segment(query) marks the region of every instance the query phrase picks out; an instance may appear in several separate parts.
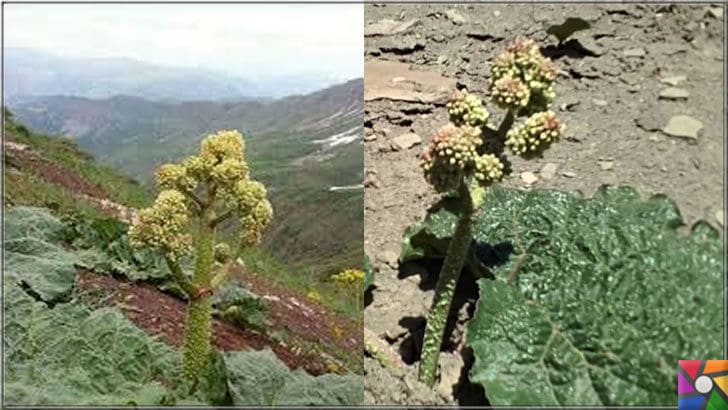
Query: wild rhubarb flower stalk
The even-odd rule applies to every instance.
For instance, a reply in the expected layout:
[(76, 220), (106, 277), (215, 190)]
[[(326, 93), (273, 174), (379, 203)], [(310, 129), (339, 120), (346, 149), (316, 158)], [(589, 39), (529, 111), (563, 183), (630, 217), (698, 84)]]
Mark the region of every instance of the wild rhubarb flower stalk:
[[(238, 131), (221, 131), (203, 138), (198, 155), (189, 157), (178, 164), (166, 164), (158, 168), (155, 177), (161, 191), (151, 207), (141, 210), (129, 230), (130, 243), (137, 248), (152, 248), (163, 254), (175, 280), (187, 295), (188, 303), (184, 349), (184, 375), (193, 388), (207, 367), (210, 350), (211, 328), (211, 295), (225, 279), (230, 267), (244, 247), (257, 244), (265, 227), (271, 222), (272, 208), (266, 197), (266, 189), (262, 184), (251, 179), (244, 155), (244, 139)], [(239, 240), (233, 253), (229, 244), (217, 240), (218, 228), (224, 222), (235, 217), (239, 220)], [(194, 258), (194, 271), (190, 278), (183, 270), (183, 261)]]
[[(492, 103), (507, 111), (497, 130), (489, 126), (490, 115), (479, 98), (465, 91), (455, 91), (446, 106), (451, 121), (436, 132), (430, 145), (421, 156), (420, 164), (426, 179), (438, 192), (456, 194), (460, 204), (458, 219), (439, 278), (434, 299), (427, 322), (419, 370), (419, 380), (430, 386), (434, 384), (444, 331), (454, 292), (471, 245), (474, 214), (483, 202), (489, 186), (501, 180), (509, 171), (510, 165), (505, 152), (506, 146), (514, 154), (528, 159), (540, 155), (554, 142), (559, 140), (564, 131), (564, 126), (549, 108), (555, 96), (553, 85), (558, 72), (551, 60), (543, 56), (533, 40), (518, 39), (496, 58), (491, 71), (490, 92)], [(526, 117), (524, 123), (513, 126), (518, 117)]]

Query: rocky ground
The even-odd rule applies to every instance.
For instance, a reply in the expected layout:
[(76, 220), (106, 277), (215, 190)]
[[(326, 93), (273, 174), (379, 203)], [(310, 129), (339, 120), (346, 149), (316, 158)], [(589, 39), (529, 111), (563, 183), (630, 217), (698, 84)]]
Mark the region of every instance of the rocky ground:
[[(514, 160), (514, 173), (503, 182), (511, 188), (578, 190), (590, 196), (601, 184), (631, 184), (646, 196), (663, 192), (677, 202), (688, 227), (701, 218), (717, 226), (723, 226), (724, 138), (724, 41), (723, 8), (703, 5), (521, 5), (489, 4), (467, 5), (369, 4), (365, 6), (366, 65), (365, 78), (365, 249), (378, 272), (365, 314), (367, 328), (400, 354), (406, 365), (387, 370), (372, 358), (365, 358), (367, 404), (488, 404), (483, 391), (467, 383), (468, 356), (459, 349), (463, 327), (457, 325), (441, 358), (441, 380), (433, 391), (416, 382), (416, 369), (426, 313), (433, 297), (432, 283), (422, 279), (438, 271), (436, 266), (400, 266), (397, 260), (404, 228), (422, 219), (437, 195), (424, 181), (417, 158), (435, 130), (448, 121), (443, 104), (454, 88), (464, 88), (486, 99), (490, 60), (518, 35), (535, 38), (562, 69), (556, 88), (555, 112), (567, 126), (566, 139), (549, 150), (542, 159), (527, 162)], [(562, 45), (545, 32), (550, 25), (562, 23), (568, 17), (579, 17), (590, 22), (592, 28), (576, 33)], [(472, 310), (474, 295), (468, 295), (468, 278), (463, 278), (461, 298), (453, 312), (463, 324)], [(490, 109), (495, 124), (500, 121), (498, 110)]]

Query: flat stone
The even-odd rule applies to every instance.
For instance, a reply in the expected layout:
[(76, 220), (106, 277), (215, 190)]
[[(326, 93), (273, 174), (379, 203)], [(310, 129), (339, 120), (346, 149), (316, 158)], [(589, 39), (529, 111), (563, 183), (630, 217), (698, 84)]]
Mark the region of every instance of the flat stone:
[[(377, 60), (365, 61), (365, 93), (364, 97), (365, 101), (384, 99), (391, 100), (444, 105), (456, 87), (456, 81), (442, 76), (438, 73), (433, 71), (427, 71), (411, 70), (409, 64), (397, 62)], [(396, 82), (391, 81), (394, 79), (401, 80)]]
[(707, 14), (718, 20), (723, 20), (724, 12), (724, 11), (723, 7), (708, 7)]
[(612, 161), (600, 161), (599, 166), (600, 164), (600, 169), (604, 171), (612, 170), (614, 167), (614, 162)]
[(534, 173), (526, 171), (527, 172), (522, 172), (520, 175), (521, 180), (527, 185), (531, 185), (538, 181), (538, 178)]
[(598, 99), (593, 99), (592, 102), (595, 106), (598, 106), (603, 107), (608, 105), (608, 103), (606, 100)]
[(394, 269), (398, 268), (398, 261), (399, 257), (396, 252), (389, 250), (385, 250), (387, 251), (383, 251), (377, 255), (377, 259), (382, 262)]
[(414, 19), (403, 22), (389, 19), (386, 19), (370, 24), (365, 27), (365, 37), (382, 36), (401, 34), (409, 31), (420, 23), (419, 19)]
[(642, 48), (630, 48), (632, 49), (627, 49), (623, 51), (623, 55), (626, 57), (642, 57), (646, 55), (646, 51)]
[(679, 76), (675, 76), (665, 77), (660, 79), (660, 82), (673, 86), (676, 86), (687, 79), (687, 77), (683, 75), (677, 75)]
[(662, 90), (659, 95), (659, 98), (671, 100), (686, 99), (689, 97), (689, 92), (683, 89), (675, 87), (669, 87)]
[(454, 9), (451, 9), (445, 12), (445, 16), (453, 22), (454, 24), (458, 25), (462, 24), (466, 22), (466, 19)]
[(539, 173), (540, 177), (546, 180), (552, 179), (555, 175), (558, 168), (558, 165), (554, 163), (546, 163), (542, 168)]
[(364, 141), (367, 142), (375, 141), (377, 139), (377, 135), (375, 134), (371, 134), (364, 137)]
[(578, 175), (574, 172), (570, 171), (566, 171), (562, 172), (562, 175), (569, 178), (574, 178)]
[(697, 139), (699, 131), (702, 130), (703, 126), (702, 122), (692, 117), (685, 115), (677, 115), (670, 118), (667, 125), (664, 127), (663, 132), (668, 135), (678, 137), (693, 139)]
[(402, 150), (406, 150), (411, 148), (422, 143), (422, 138), (418, 135), (414, 133), (406, 133), (394, 138), (392, 146), (396, 151)]

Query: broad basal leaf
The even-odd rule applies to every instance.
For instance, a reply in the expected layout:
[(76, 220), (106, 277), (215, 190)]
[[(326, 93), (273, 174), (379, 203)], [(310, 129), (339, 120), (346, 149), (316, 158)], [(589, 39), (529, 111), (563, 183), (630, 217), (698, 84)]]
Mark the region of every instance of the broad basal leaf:
[[(481, 255), (484, 264), (491, 267), (495, 280), (480, 279), (480, 296), (475, 315), (469, 325), (467, 343), (473, 349), (476, 360), (470, 374), (471, 380), (484, 386), (488, 400), (494, 405), (676, 405), (676, 368), (678, 359), (723, 357), (723, 243), (716, 231), (704, 223), (697, 223), (688, 236), (675, 231), (682, 221), (674, 202), (659, 195), (643, 202), (632, 188), (604, 187), (590, 200), (575, 194), (549, 191), (518, 192), (497, 188), (491, 190), (477, 220), (474, 235), (478, 246), (493, 248), (495, 243), (513, 251), (498, 263), (493, 263), (491, 254)], [(428, 223), (439, 222), (439, 229), (450, 229), (456, 216), (442, 209), (437, 218), (429, 218)]]
[(336, 375), (330, 374), (314, 377), (301, 370), (292, 371), (269, 349), (260, 351), (230, 352), (225, 354), (225, 364), (227, 368), (229, 388), (235, 406), (255, 405), (260, 406), (286, 405), (291, 406), (334, 406), (357, 405), (363, 403), (363, 381), (359, 375)]

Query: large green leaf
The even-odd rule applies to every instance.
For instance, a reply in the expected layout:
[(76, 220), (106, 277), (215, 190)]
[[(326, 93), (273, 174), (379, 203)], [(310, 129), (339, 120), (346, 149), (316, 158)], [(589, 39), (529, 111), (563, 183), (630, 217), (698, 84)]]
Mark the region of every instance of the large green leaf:
[(61, 303), (52, 309), (28, 295), (17, 285), (5, 284), (3, 295), (4, 308), (3, 340), (5, 357), (4, 402), (13, 405), (124, 405), (130, 403), (156, 405), (165, 403), (170, 396), (164, 383), (173, 383), (178, 379), (179, 355), (162, 343), (154, 340), (124, 318), (117, 309), (105, 308), (93, 311), (78, 303)]
[[(471, 380), (483, 385), (491, 405), (676, 405), (676, 368), (678, 359), (722, 357), (723, 345), (723, 242), (716, 231), (703, 222), (696, 224), (688, 236), (675, 230), (683, 222), (674, 203), (661, 195), (642, 202), (635, 190), (627, 187), (604, 187), (590, 200), (576, 194), (550, 191), (521, 192), (492, 188), (475, 224), (474, 235), (479, 247), (493, 250), (496, 244), (507, 244), (500, 249), (512, 249), (512, 253), (496, 262), (492, 252), (481, 253), (482, 264), (490, 267), (495, 280), (480, 279), (480, 297), (474, 317), (469, 325), (467, 341), (477, 358), (470, 374)], [(448, 241), (456, 215), (443, 209), (426, 221), (428, 231), (449, 231), (437, 239)]]
[(128, 229), (127, 225), (115, 219), (106, 217), (96, 217), (75, 215), (67, 218), (65, 222), (64, 236), (78, 251), (82, 266), (100, 272), (122, 274), (133, 281), (153, 280), (151, 281), (161, 282), (171, 277), (169, 270), (162, 256), (150, 249), (136, 249), (131, 246), (127, 233)]
[(266, 316), (267, 308), (264, 299), (252, 292), (240, 283), (228, 283), (215, 292), (212, 302), (215, 313), (244, 328), (248, 328), (263, 332), (266, 330), (267, 324)]
[(275, 355), (269, 348), (261, 351), (239, 352), (230, 352), (225, 354), (225, 362), (227, 367), (229, 387), (235, 406), (256, 405), (270, 406), (275, 405), (301, 406), (318, 405), (357, 405), (363, 403), (363, 381), (359, 375), (336, 375), (330, 374), (314, 377), (301, 370), (291, 371)]
[(75, 255), (60, 246), (62, 236), (63, 224), (45, 210), (40, 208), (16, 207), (7, 209), (4, 218), (5, 235), (3, 245), (4, 251), (3, 274), (6, 283), (13, 283), (28, 287), (43, 300), (47, 302), (55, 302), (69, 297), (75, 282), (76, 272), (74, 265), (78, 260)]

